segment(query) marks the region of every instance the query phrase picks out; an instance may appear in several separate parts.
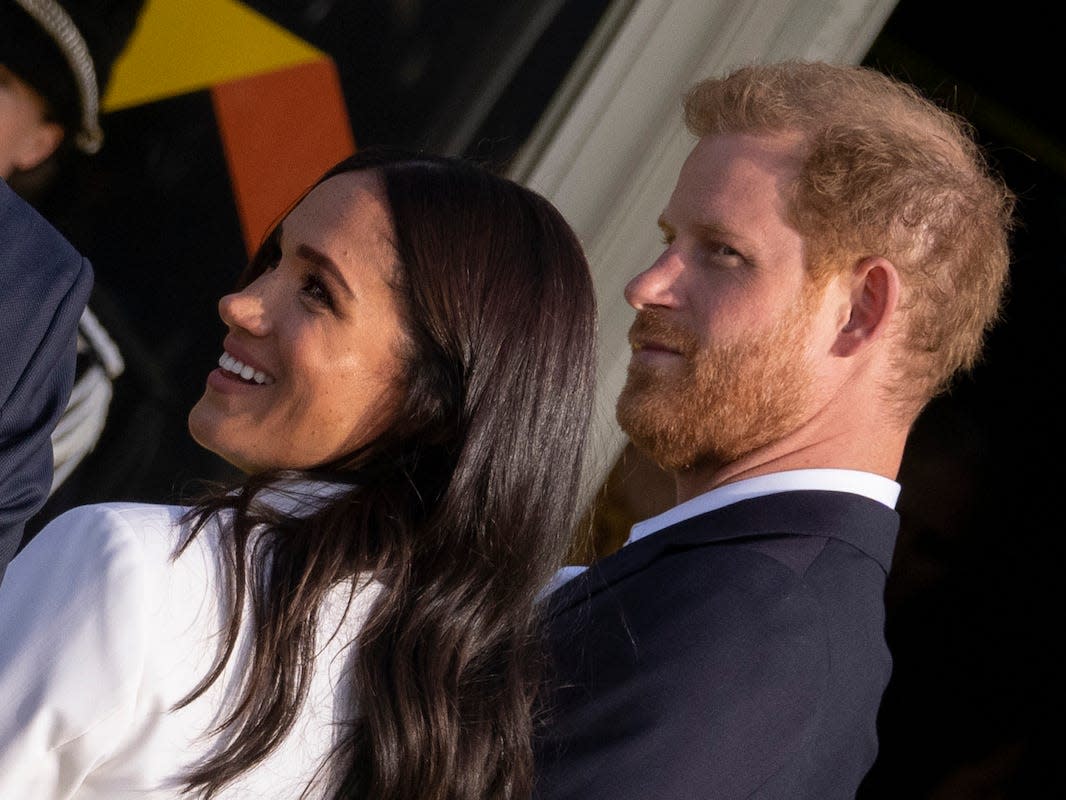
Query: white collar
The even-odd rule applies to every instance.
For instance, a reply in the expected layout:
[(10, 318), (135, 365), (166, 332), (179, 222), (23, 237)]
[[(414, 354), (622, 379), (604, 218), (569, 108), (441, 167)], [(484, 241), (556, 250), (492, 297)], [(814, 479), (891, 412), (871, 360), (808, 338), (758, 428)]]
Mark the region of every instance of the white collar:
[[(803, 490), (841, 491), (860, 495), (894, 508), (901, 488), (897, 482), (876, 474), (854, 470), (834, 469), (803, 469), (780, 472), (746, 479), (718, 487), (678, 505), (656, 516), (632, 525), (627, 544), (689, 518), (747, 499), (786, 491)], [(540, 598), (545, 597), (573, 577), (583, 572), (588, 567), (581, 565), (571, 565), (560, 568), (541, 591)]]
[(873, 473), (843, 469), (799, 469), (758, 476), (723, 485), (673, 507), (663, 513), (632, 525), (626, 545), (679, 522), (739, 501), (780, 492), (802, 490), (840, 491), (861, 495), (894, 509), (901, 488), (897, 482)]

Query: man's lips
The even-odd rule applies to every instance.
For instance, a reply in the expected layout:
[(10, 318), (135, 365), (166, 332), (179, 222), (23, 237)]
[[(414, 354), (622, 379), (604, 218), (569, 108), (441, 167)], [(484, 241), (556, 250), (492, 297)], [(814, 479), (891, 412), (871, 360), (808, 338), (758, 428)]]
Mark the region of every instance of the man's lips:
[(674, 346), (660, 341), (652, 340), (637, 339), (631, 341), (631, 365), (640, 365), (648, 367), (664, 367), (682, 362), (685, 357), (681, 350)]
[(698, 345), (687, 332), (664, 319), (663, 315), (654, 311), (643, 310), (638, 313), (628, 333), (628, 338), (634, 357), (642, 355), (647, 358), (672, 356), (685, 357), (695, 351)]

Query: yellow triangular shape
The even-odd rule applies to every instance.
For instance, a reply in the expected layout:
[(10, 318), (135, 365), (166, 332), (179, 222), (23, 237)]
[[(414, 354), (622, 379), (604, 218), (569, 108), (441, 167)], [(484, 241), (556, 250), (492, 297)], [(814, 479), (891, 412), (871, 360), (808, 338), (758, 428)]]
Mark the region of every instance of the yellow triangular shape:
[(221, 83), (325, 58), (325, 54), (264, 16), (235, 0), (148, 0), (129, 44), (116, 63), (101, 105), (104, 111), (112, 111), (206, 88)]

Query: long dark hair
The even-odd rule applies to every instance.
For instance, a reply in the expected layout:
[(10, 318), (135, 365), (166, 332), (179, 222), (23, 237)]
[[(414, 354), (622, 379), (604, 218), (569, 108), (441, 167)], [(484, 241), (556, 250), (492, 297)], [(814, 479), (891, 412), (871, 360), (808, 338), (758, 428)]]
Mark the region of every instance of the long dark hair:
[[(276, 481), (278, 474), (251, 475), (241, 486), (203, 500), (190, 515), (194, 537), (210, 518), (229, 509), (225, 531), (232, 606), (227, 639), (213, 669), (182, 703), (191, 702), (217, 680), (236, 646), (245, 599), (249, 599), (257, 638), (240, 697), (221, 727), (227, 745), (188, 773), (186, 789), (209, 796), (270, 753), (295, 721), (313, 669), (317, 610), (325, 593), (338, 583), (372, 575), (384, 585), (358, 638), (352, 692), (358, 715), (329, 759), (327, 770), (337, 784), (334, 798), (445, 800), (527, 797), (532, 789), (531, 713), (541, 669), (537, 593), (562, 561), (571, 537), (594, 382), (595, 311), (591, 278), (578, 240), (555, 208), (530, 190), (461, 160), (367, 150), (336, 165), (321, 180), (349, 171), (372, 170), (382, 178), (392, 216), (399, 275), (396, 283), (407, 327), (403, 399), (390, 429), (356, 453), (304, 475), (343, 473), (353, 485), (311, 516), (289, 516), (252, 502), (257, 492)], [(242, 279), (249, 282), (276, 258), (276, 237), (270, 236)]]

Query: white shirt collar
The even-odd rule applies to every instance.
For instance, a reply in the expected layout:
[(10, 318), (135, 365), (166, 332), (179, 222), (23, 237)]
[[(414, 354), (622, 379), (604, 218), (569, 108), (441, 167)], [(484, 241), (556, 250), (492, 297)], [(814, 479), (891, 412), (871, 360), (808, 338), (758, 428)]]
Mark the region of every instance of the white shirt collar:
[[(681, 521), (744, 500), (780, 492), (800, 490), (816, 490), (850, 492), (895, 508), (901, 488), (897, 482), (879, 475), (861, 471), (841, 469), (802, 469), (786, 471), (754, 477), (718, 487), (678, 505), (656, 516), (632, 525), (626, 545)], [(541, 597), (545, 597), (557, 588), (585, 570), (585, 565), (563, 566), (542, 590)]]
[(757, 476), (718, 487), (671, 508), (665, 512), (634, 525), (626, 542), (628, 544), (679, 522), (739, 501), (780, 492), (800, 490), (841, 491), (861, 495), (894, 509), (901, 488), (897, 482), (876, 474), (856, 470), (838, 469), (800, 469)]

